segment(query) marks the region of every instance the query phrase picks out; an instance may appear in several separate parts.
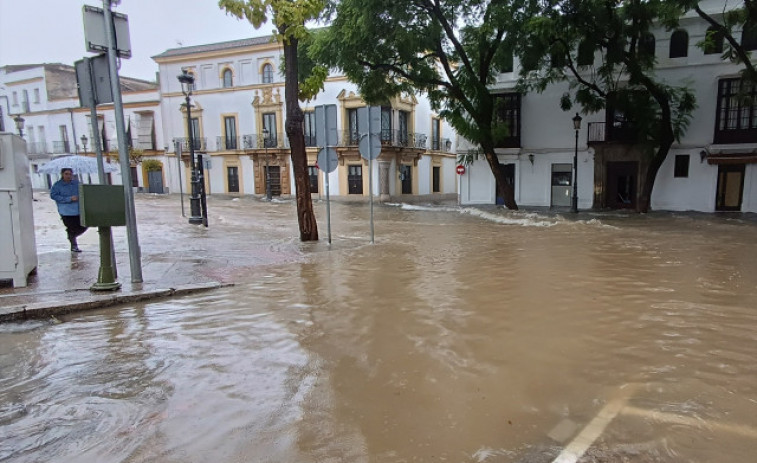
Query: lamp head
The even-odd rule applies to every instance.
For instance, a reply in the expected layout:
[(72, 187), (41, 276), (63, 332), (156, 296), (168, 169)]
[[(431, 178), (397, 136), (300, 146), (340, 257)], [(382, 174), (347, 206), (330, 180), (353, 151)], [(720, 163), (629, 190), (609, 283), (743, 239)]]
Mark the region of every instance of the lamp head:
[(20, 130), (20, 131), (24, 129), (25, 121), (25, 119), (19, 115), (17, 115), (14, 119), (15, 124), (17, 129)]
[(577, 112), (574, 118), (572, 118), (575, 130), (580, 130), (582, 118)]
[(195, 78), (192, 74), (191, 74), (184, 68), (181, 75), (177, 76), (177, 78), (181, 84), (184, 95), (187, 96), (191, 95)]
[(262, 130), (263, 137), (267, 139), (269, 135), (269, 131), (268, 128), (264, 127)]

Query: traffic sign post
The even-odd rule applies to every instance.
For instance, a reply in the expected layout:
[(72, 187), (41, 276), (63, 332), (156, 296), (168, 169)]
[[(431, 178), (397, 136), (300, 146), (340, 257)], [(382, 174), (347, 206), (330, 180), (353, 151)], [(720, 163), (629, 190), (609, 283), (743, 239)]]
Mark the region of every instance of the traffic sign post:
[(338, 159), (336, 151), (333, 147), (338, 144), (337, 129), (336, 121), (337, 113), (336, 105), (321, 105), (315, 107), (316, 127), (316, 144), (320, 149), (317, 160), (318, 168), (324, 171), (325, 179), (327, 219), (328, 243), (331, 244), (330, 197), (329, 174), (337, 168), (338, 163)]
[(370, 242), (374, 245), (374, 219), (373, 186), (373, 160), (377, 158), (381, 152), (381, 108), (376, 106), (372, 106), (358, 109), (358, 130), (362, 133), (359, 138), (359, 149), (361, 156), (369, 161), (369, 185), (370, 207)]

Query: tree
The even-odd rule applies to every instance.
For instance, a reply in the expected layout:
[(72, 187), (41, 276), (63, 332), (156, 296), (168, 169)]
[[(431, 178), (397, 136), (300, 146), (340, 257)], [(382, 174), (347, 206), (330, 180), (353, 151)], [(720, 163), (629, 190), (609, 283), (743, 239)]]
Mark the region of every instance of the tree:
[(491, 87), (500, 72), (508, 71), (512, 63), (511, 51), (517, 39), (518, 25), (524, 22), (535, 9), (536, 0), (485, 1), (480, 0), (342, 0), (335, 7), (331, 25), (316, 36), (310, 51), (316, 61), (342, 70), (349, 79), (358, 85), (362, 97), (368, 104), (378, 104), (397, 94), (423, 92), (427, 94), (432, 106), (458, 133), (479, 146), (497, 182), (497, 196), (503, 197), (508, 208), (517, 209), (512, 186), (508, 182), (495, 151), (498, 139), (506, 129), (496, 116), (496, 96)]
[(609, 109), (620, 116), (634, 137), (633, 141), (643, 154), (640, 191), (637, 203), (637, 211), (646, 213), (650, 209), (651, 196), (656, 176), (672, 145), (685, 132), (696, 104), (694, 95), (685, 85), (673, 86), (656, 76), (653, 40), (649, 30), (659, 25), (674, 26), (685, 10), (679, 5), (659, 0), (570, 0), (546, 2), (543, 11), (527, 23), (527, 36), (517, 51), (522, 63), (521, 84), (523, 89), (539, 91), (556, 82), (567, 81), (575, 95), (565, 94), (560, 103), (564, 110), (570, 109), (575, 101), (586, 114)]
[(750, 50), (744, 46), (743, 41), (736, 40), (735, 35), (736, 31), (748, 31), (753, 34), (757, 32), (757, 2), (752, 0), (734, 1), (724, 1), (721, 13), (716, 16), (703, 11), (699, 1), (681, 0), (680, 5), (687, 9), (692, 9), (709, 24), (712, 30), (699, 46), (704, 48), (720, 38), (725, 39), (723, 58), (744, 65), (743, 77), (757, 83), (757, 71), (751, 57)]
[(325, 0), (219, 0), (218, 5), (228, 13), (241, 19), (246, 19), (257, 29), (268, 20), (266, 16), (270, 14), (277, 30), (276, 39), (283, 42), (285, 66), (286, 133), (290, 143), (292, 164), (294, 173), (298, 221), (301, 241), (318, 241), (318, 231), (311, 197), (303, 125), (304, 115), (299, 104), (301, 93), (298, 78), (298, 43), (309, 35), (304, 22), (318, 17), (325, 8)]

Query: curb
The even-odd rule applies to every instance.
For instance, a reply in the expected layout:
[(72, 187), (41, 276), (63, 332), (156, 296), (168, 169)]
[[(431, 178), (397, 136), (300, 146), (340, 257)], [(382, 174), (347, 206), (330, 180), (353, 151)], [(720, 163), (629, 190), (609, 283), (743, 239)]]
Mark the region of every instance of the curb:
[(38, 303), (8, 307), (0, 309), (0, 323), (6, 322), (48, 318), (52, 316), (109, 307), (122, 304), (184, 295), (205, 291), (234, 286), (234, 283), (204, 283), (181, 286), (174, 288), (158, 289), (135, 293), (106, 296), (91, 300), (52, 305), (48, 303)]

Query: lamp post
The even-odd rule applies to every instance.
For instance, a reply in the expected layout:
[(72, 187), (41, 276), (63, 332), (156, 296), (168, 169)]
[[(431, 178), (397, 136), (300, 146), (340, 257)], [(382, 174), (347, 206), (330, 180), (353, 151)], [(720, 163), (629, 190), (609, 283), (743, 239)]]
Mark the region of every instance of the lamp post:
[(81, 140), (83, 147), (83, 151), (86, 155), (87, 149), (88, 137), (87, 139), (86, 135), (82, 135)]
[(572, 119), (575, 131), (575, 147), (573, 163), (573, 171), (574, 175), (573, 182), (573, 191), (571, 207), (571, 212), (578, 213), (578, 204), (577, 181), (577, 159), (578, 143), (579, 131), (581, 127), (582, 117), (577, 113)]
[(272, 201), (272, 196), (270, 180), (270, 176), (269, 161), (267, 151), (269, 141), (269, 137), (270, 133), (268, 129), (264, 127), (262, 131), (264, 139), (265, 161), (266, 176), (265, 174), (266, 182), (266, 197), (268, 201)]
[(185, 95), (187, 115), (187, 130), (191, 164), (191, 185), (190, 208), (190, 216), (187, 222), (197, 225), (202, 224), (203, 220), (201, 215), (200, 194), (200, 187), (197, 167), (195, 159), (193, 125), (192, 126), (190, 97), (192, 93), (192, 87), (194, 83), (194, 76), (183, 69), (182, 75), (176, 76), (181, 84), (183, 94)]
[(17, 115), (14, 119), (14, 121), (20, 137), (23, 137), (23, 130), (25, 122), (25, 119), (19, 115)]

